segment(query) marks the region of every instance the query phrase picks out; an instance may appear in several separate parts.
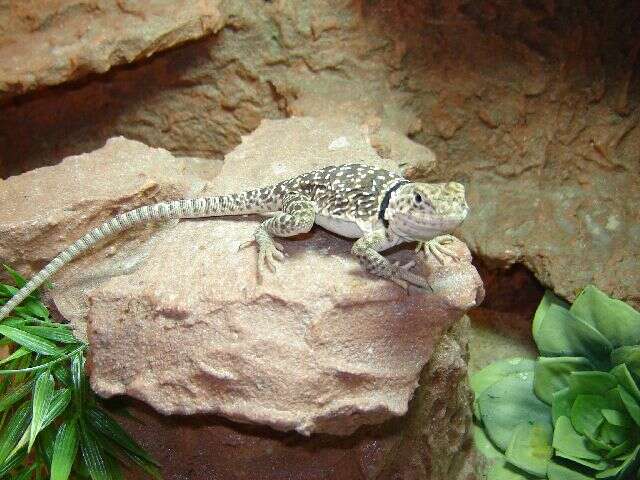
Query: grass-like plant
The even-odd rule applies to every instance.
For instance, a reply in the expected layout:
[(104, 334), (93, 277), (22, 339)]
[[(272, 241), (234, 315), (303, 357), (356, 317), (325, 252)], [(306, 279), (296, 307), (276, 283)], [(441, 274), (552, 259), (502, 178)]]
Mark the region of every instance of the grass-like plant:
[[(117, 480), (124, 478), (122, 466), (136, 466), (153, 478), (160, 478), (158, 465), (122, 428), (101, 406), (99, 399), (90, 390), (84, 368), (87, 345), (76, 338), (68, 326), (52, 321), (37, 292), (33, 292), (8, 318), (0, 322), (0, 346), (6, 349), (7, 356), (0, 360), (0, 480), (11, 479), (19, 480), (38, 479), (64, 480), (69, 479)], [(26, 281), (17, 272), (5, 266), (16, 286), (0, 283), (0, 305), (6, 303)]]
[(471, 383), (475, 394), (476, 444), (481, 452), (496, 461), (487, 473), (488, 480), (515, 480), (545, 478), (550, 480), (623, 479), (640, 479), (640, 313), (621, 301), (612, 299), (592, 285), (584, 289), (571, 306), (550, 292), (546, 293), (534, 316), (532, 327), (533, 337), (540, 353), (539, 359), (512, 358), (493, 363), (471, 376)]

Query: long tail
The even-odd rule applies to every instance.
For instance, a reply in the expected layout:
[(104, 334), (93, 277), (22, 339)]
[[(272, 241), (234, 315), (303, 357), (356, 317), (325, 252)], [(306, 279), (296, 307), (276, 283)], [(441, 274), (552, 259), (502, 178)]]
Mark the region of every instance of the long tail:
[(161, 221), (173, 219), (192, 218), (261, 213), (276, 210), (278, 206), (273, 194), (274, 187), (267, 187), (236, 194), (212, 197), (193, 198), (160, 203), (144, 206), (113, 217), (86, 234), (60, 253), (49, 263), (26, 283), (0, 310), (0, 320), (6, 318), (11, 311), (62, 267), (95, 245), (101, 240), (114, 235), (124, 230), (149, 221)]

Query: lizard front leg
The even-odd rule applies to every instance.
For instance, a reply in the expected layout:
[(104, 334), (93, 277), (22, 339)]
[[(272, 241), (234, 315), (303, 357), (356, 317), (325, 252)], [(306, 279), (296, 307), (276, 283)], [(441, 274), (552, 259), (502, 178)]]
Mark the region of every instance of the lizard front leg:
[(384, 230), (378, 230), (357, 240), (352, 247), (352, 252), (358, 259), (361, 265), (370, 273), (390, 280), (406, 289), (411, 285), (430, 290), (431, 289), (426, 279), (408, 270), (414, 264), (412, 262), (404, 266), (393, 264), (378, 252), (394, 246), (389, 241)]
[(276, 262), (282, 261), (284, 257), (282, 245), (274, 240), (272, 236), (281, 237), (288, 237), (311, 231), (315, 220), (315, 203), (305, 196), (300, 194), (287, 194), (283, 201), (283, 211), (278, 212), (260, 224), (253, 235), (258, 247), (258, 270), (261, 277), (263, 265), (267, 267), (275, 273)]

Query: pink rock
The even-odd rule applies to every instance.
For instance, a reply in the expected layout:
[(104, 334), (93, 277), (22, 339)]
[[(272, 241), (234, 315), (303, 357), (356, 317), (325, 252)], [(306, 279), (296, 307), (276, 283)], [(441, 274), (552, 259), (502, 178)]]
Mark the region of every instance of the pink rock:
[(0, 17), (0, 31), (4, 32), (0, 44), (0, 57), (2, 61), (0, 72), (0, 99), (41, 87), (55, 85), (78, 78), (90, 72), (105, 72), (115, 65), (132, 62), (186, 41), (196, 39), (219, 30), (224, 23), (216, 0), (205, 0), (194, 2), (181, 0), (170, 2), (155, 0), (145, 2), (143, 7), (131, 2), (113, 2), (101, 0), (87, 4), (78, 0), (40, 1), (16, 3), (11, 15)]

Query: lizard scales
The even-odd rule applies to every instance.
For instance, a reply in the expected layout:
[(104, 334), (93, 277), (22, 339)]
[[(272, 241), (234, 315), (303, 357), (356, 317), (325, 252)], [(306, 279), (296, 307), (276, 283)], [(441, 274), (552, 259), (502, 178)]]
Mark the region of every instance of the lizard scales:
[(270, 186), (227, 195), (176, 200), (148, 205), (117, 215), (87, 233), (60, 253), (26, 283), (0, 310), (0, 320), (4, 318), (32, 292), (65, 265), (102, 240), (134, 226), (150, 221), (249, 214), (274, 213), (259, 225), (254, 236), (258, 246), (260, 271), (264, 265), (275, 271), (275, 262), (283, 260), (282, 247), (273, 237), (287, 237), (307, 232), (316, 224), (342, 236), (356, 239), (352, 251), (365, 269), (371, 273), (391, 280), (405, 288), (412, 285), (428, 289), (427, 280), (408, 270), (410, 266), (393, 265), (378, 252), (404, 242), (416, 241), (440, 258), (444, 255), (456, 256), (442, 244), (452, 237), (443, 234), (458, 226), (466, 217), (468, 210), (462, 185), (454, 182), (437, 184), (410, 182), (401, 176), (386, 170), (355, 163), (318, 169), (283, 181)]

